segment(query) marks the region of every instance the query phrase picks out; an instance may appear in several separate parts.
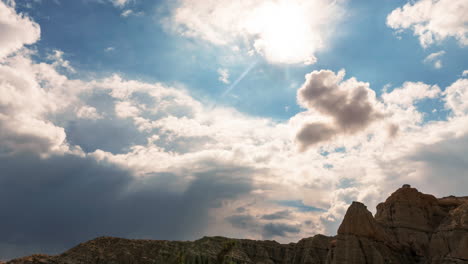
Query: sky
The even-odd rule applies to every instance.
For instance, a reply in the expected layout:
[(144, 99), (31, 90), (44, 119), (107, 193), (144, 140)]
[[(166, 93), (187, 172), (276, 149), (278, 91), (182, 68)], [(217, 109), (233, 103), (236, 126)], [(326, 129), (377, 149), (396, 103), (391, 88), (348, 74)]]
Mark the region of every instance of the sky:
[(320, 233), (334, 235), (351, 201), (362, 201), (374, 213), (375, 206), (403, 184), (410, 184), (421, 191), (441, 197), (451, 195), (467, 195), (468, 167), (468, 0), (388, 0), (376, 1), (354, 0), (176, 0), (0, 0), (0, 220), (0, 261), (35, 253), (57, 254), (77, 244), (99, 236), (168, 240), (189, 240), (218, 235), (240, 238), (276, 240), (284, 244)]

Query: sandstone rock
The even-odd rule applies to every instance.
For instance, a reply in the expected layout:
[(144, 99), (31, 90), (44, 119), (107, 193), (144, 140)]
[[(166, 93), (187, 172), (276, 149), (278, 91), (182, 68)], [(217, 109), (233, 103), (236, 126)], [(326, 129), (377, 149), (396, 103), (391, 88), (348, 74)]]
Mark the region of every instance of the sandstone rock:
[(421, 193), (416, 188), (405, 187), (399, 189), (390, 196), (384, 203), (380, 203), (377, 207), (377, 212), (375, 218), (379, 223), (391, 228), (405, 228), (425, 232), (432, 232), (434, 228), (436, 228), (442, 219), (446, 216), (446, 212), (439, 207), (439, 202), (434, 196)]
[(328, 258), (328, 262), (334, 264), (357, 263), (411, 263), (416, 260), (409, 254), (402, 254), (400, 248), (392, 244), (392, 241), (384, 229), (373, 217), (364, 204), (357, 202), (353, 202), (346, 212), (344, 219), (338, 230), (337, 242), (335, 248), (331, 249)]
[(379, 226), (365, 205), (359, 202), (353, 202), (348, 209), (340, 226), (338, 230), (338, 235), (354, 235), (360, 237), (364, 237), (380, 241), (384, 241), (387, 239), (385, 232), (381, 226)]
[(399, 189), (390, 196), (385, 202), (378, 205), (375, 218), (378, 223), (386, 229), (388, 234), (392, 237), (393, 243), (411, 249), (414, 254), (421, 257), (428, 256), (429, 244), (432, 233), (446, 216), (448, 212), (439, 206), (439, 202), (434, 196), (421, 193), (417, 189), (407, 186)]
[(430, 258), (433, 263), (442, 263), (451, 259), (468, 261), (468, 203), (463, 203), (451, 211), (438, 228), (437, 228), (432, 236), (430, 243)]

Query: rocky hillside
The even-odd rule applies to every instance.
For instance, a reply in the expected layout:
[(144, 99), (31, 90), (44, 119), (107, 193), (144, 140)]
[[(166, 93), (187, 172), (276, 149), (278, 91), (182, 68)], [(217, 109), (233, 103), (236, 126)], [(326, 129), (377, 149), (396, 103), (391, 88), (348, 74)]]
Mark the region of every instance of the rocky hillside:
[(218, 237), (207, 237), (191, 242), (143, 240), (132, 240), (108, 237), (102, 237), (81, 244), (58, 256), (35, 255), (7, 262), (8, 264), (39, 263), (61, 263), (65, 264), (84, 263), (189, 263), (197, 264), (222, 263), (298, 263), (328, 263), (332, 264), (351, 263), (424, 263), (431, 264), (468, 263), (468, 197), (446, 197), (438, 199), (431, 195), (421, 193), (408, 185), (404, 185), (390, 196), (385, 202), (378, 205), (376, 215), (372, 216), (363, 203), (355, 202), (350, 206), (335, 237), (328, 237), (321, 235), (303, 239), (296, 243), (280, 244), (274, 241), (259, 241)]

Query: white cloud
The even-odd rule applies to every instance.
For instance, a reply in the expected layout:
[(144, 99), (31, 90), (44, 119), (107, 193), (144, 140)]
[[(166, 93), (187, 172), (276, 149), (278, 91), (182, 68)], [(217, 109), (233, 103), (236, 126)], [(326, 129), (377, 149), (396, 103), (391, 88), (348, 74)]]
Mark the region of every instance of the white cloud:
[(45, 64), (33, 64), (31, 60), (25, 55), (20, 54), (6, 59), (3, 64), (0, 64), (0, 92), (2, 95), (0, 99), (0, 127), (2, 127), (2, 132), (0, 138), (4, 149), (0, 152), (7, 152), (30, 151), (43, 154), (56, 151), (60, 152), (67, 151), (68, 147), (65, 140), (66, 136), (63, 128), (55, 125), (51, 121), (47, 119), (47, 115), (58, 111), (65, 108), (75, 100), (72, 90), (68, 90), (69, 86), (63, 83), (64, 79), (55, 71), (54, 66)]
[(71, 66), (69, 61), (63, 58), (64, 52), (59, 50), (54, 50), (53, 53), (48, 55), (47, 58), (48, 59), (53, 61), (53, 64), (51, 64), (55, 67), (61, 67), (72, 73), (74, 73), (77, 71)]
[(229, 78), (229, 73), (228, 69), (219, 68), (217, 71), (219, 75), (218, 80), (226, 84), (229, 84), (230, 83)]
[(464, 70), (462, 74), (462, 77), (468, 76), (468, 70)]
[(96, 120), (101, 119), (104, 117), (98, 113), (96, 108), (95, 107), (87, 106), (83, 106), (79, 108), (77, 112), (77, 116), (78, 118)]
[(118, 102), (117, 104), (116, 102), (115, 109), (116, 115), (121, 118), (133, 117), (137, 117), (140, 113), (140, 110), (136, 107), (131, 104), (133, 103), (127, 102)]
[(4, 154), (22, 152), (33, 152), (44, 155), (51, 152), (65, 152), (70, 150), (66, 142), (66, 135), (64, 129), (56, 125), (46, 117), (50, 114), (61, 111), (77, 100), (75, 92), (86, 87), (79, 85), (75, 86), (82, 88), (73, 89), (69, 86), (79, 83), (79, 81), (68, 81), (66, 77), (61, 75), (56, 71), (55, 67), (60, 66), (72, 70), (71, 66), (62, 57), (63, 53), (56, 51), (50, 56), (54, 61), (53, 65), (42, 63), (36, 64), (28, 57), (33, 53), (29, 50), (17, 51), (25, 44), (32, 44), (39, 39), (40, 27), (28, 17), (17, 14), (13, 7), (15, 1), (10, 1), (11, 6), (7, 6), (4, 2), (0, 2), (0, 31), (2, 35), (0, 49), (0, 57), (5, 57), (0, 60), (0, 116), (0, 125), (1, 129), (0, 138), (1, 143), (0, 155)]
[(438, 69), (439, 69), (442, 67), (442, 63), (441, 58), (445, 53), (445, 51), (440, 51), (438, 52), (432, 53), (430, 54), (425, 58), (423, 62), (426, 63), (433, 63), (433, 66)]
[(461, 45), (468, 46), (468, 18), (466, 14), (468, 13), (468, 2), (465, 0), (419, 0), (414, 2), (410, 2), (401, 7), (394, 10), (387, 16), (387, 25), (392, 28), (398, 30), (404, 30), (409, 29), (413, 30), (414, 35), (418, 36), (420, 42), (423, 47), (427, 47), (435, 42), (438, 42), (447, 38), (452, 37), (456, 38)]
[(436, 85), (428, 85), (424, 83), (420, 82), (405, 82), (401, 88), (397, 88), (390, 92), (385, 92), (382, 96), (383, 100), (387, 103), (396, 104), (400, 105), (404, 107), (410, 107), (416, 102), (423, 99), (428, 98), (436, 98), (441, 92), (440, 88)]
[(259, 1), (245, 0), (238, 1), (218, 0), (201, 1), (191, 0), (183, 0), (173, 11), (170, 26), (179, 33), (188, 37), (200, 38), (216, 45), (235, 45), (240, 44), (244, 46), (247, 53), (253, 50), (262, 55), (271, 63), (302, 63), (311, 64), (316, 61), (315, 53), (327, 45), (335, 26), (341, 19), (344, 13), (344, 1), (319, 0), (313, 1), (298, 0), (288, 1), (275, 1), (263, 0)]
[(110, 0), (113, 4), (114, 6), (122, 8), (123, 7), (129, 3), (130, 2), (132, 1), (130, 0)]
[(121, 13), (121, 16), (126, 17), (131, 16), (129, 15), (133, 14), (133, 11), (129, 9), (125, 10)]
[(25, 45), (32, 44), (38, 40), (40, 36), (40, 26), (26, 16), (17, 13), (14, 9), (14, 1), (9, 1), (11, 5), (7, 5), (4, 1), (0, 1), (0, 6), (0, 60), (9, 54), (17, 51)]
[(136, 12), (130, 9), (125, 9), (127, 10), (124, 10), (121, 14), (122, 17), (137, 16), (142, 16), (143, 14), (143, 12)]
[(458, 80), (450, 86), (445, 90), (446, 100), (446, 107), (454, 112), (455, 115), (459, 116), (468, 115), (468, 79), (464, 78)]

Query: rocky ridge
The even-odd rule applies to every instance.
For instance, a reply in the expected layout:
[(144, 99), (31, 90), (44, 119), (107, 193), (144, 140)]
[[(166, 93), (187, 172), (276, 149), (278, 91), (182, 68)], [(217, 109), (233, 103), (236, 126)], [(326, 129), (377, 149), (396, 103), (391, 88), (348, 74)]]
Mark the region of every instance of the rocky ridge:
[(375, 217), (369, 212), (364, 204), (354, 201), (348, 209), (335, 237), (319, 235), (303, 239), (296, 243), (280, 244), (274, 241), (260, 241), (219, 237), (206, 237), (192, 242), (145, 240), (135, 240), (107, 237), (101, 237), (81, 244), (58, 256), (35, 255), (10, 261), (6, 264), (48, 263), (60, 264), (99, 263), (177, 263), (200, 264), (223, 263), (271, 263), (316, 264), (373, 263), (400, 263), (455, 264), (468, 263), (468, 197), (457, 197), (451, 196), (438, 199), (431, 195), (421, 193), (407, 184), (389, 196), (386, 201), (378, 205)]

